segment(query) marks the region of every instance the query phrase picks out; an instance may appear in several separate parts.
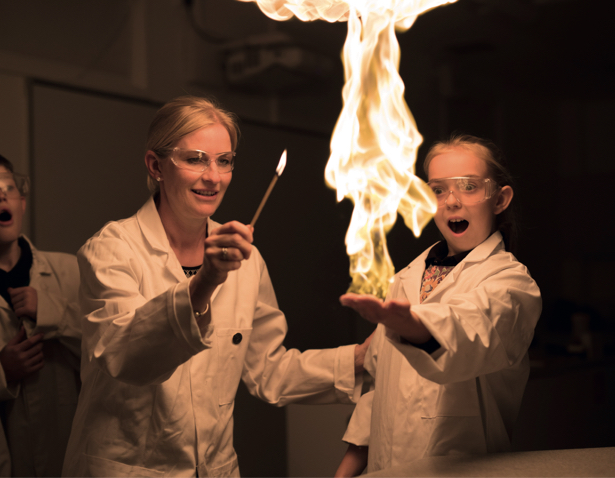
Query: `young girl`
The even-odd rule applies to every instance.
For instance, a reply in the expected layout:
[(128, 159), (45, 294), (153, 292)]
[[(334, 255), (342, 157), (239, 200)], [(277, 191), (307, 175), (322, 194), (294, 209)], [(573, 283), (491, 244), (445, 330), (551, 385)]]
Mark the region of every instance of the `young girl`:
[(361, 397), (343, 439), (350, 444), (335, 476), (357, 476), (367, 466), (369, 472), (405, 464), (422, 457), (462, 453), (467, 454), (510, 451), (512, 431), (529, 373), (528, 350), (541, 309), (540, 291), (527, 269), (508, 250), (513, 239), (514, 223), (509, 207), (513, 196), (510, 178), (503, 165), (500, 153), (493, 143), (471, 136), (455, 136), (448, 141), (435, 144), (428, 153), (424, 167), (438, 202), (435, 222), (444, 239), (427, 250), (397, 274), (385, 303), (373, 297), (348, 294), (341, 297), (342, 304), (351, 307), (377, 326), (364, 366), (375, 379), (373, 389)]

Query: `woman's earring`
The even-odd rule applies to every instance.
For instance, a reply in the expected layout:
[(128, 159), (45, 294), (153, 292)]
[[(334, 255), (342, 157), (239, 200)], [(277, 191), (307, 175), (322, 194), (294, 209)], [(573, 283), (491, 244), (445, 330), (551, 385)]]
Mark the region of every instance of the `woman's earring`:
[(161, 177), (156, 177), (156, 181), (160, 182), (161, 181)]

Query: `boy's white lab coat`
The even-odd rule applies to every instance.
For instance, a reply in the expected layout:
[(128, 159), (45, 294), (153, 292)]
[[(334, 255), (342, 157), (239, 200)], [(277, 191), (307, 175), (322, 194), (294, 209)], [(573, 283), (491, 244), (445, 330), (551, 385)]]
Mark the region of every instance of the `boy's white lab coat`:
[(366, 368), (375, 378), (375, 389), (362, 396), (356, 408), (344, 438), (347, 442), (362, 446), (369, 445), (368, 472), (404, 464), (423, 457), (462, 453), (509, 452), (512, 431), (529, 373), (528, 349), (542, 308), (539, 289), (525, 267), (506, 251), (500, 233), (496, 232), (465, 257), (421, 304), (419, 297), (427, 250), (396, 275), (388, 298), (406, 298), (441, 347), (430, 355), (424, 351), (402, 341), (380, 324), (366, 356)]
[(30, 286), (36, 290), (38, 302), (36, 322), (29, 318), (18, 319), (4, 298), (0, 297), (0, 350), (17, 335), (23, 323), (28, 337), (44, 332), (43, 351), (45, 363), (42, 369), (19, 382), (7, 383), (4, 371), (0, 366), (0, 398), (4, 416), (4, 436), (0, 441), (0, 464), (4, 464), (0, 472), (4, 476), (57, 476), (61, 473), (63, 459), (79, 394), (80, 338), (80, 317), (78, 303), (79, 274), (76, 256), (64, 253), (39, 251), (25, 238), (31, 246), (33, 261), (30, 271)]
[[(230, 272), (226, 281), (216, 290), (211, 303), (212, 322), (205, 337), (201, 337), (190, 301), (189, 283), (169, 243), (152, 198), (134, 216), (122, 221), (109, 223), (83, 246), (78, 255), (82, 277), (81, 304), (85, 315), (82, 369), (83, 387), (65, 461), (64, 474), (74, 476), (195, 476), (238, 476), (239, 470), (233, 443), (233, 406), (239, 380), (243, 379), (251, 393), (270, 403), (280, 406), (292, 401), (302, 400), (311, 403), (350, 402), (355, 393), (354, 346), (300, 353), (282, 346), (287, 327), (284, 315), (279, 309), (264, 261), (256, 248), (238, 271)], [(210, 221), (209, 229), (218, 225)]]

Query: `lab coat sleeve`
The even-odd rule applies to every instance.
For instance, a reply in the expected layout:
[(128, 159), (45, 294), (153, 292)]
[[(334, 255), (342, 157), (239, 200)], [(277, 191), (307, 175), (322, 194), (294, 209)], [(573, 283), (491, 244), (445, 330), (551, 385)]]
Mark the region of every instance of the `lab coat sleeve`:
[(355, 403), (360, 394), (361, 378), (354, 373), (354, 345), (342, 346), (334, 349), (308, 350), (302, 353), (295, 349), (287, 350), (282, 344), (287, 331), (287, 324), (283, 313), (279, 310), (267, 269), (263, 261), (260, 277), (259, 294), (253, 322), (253, 328), (246, 357), (242, 378), (252, 394), (273, 405), (280, 406), (299, 401), (303, 403)]
[(123, 239), (121, 230), (107, 228), (87, 242), (78, 253), (79, 266), (81, 275), (80, 303), (85, 318), (83, 322), (83, 352), (86, 360), (94, 361), (103, 372), (121, 381), (135, 385), (159, 384), (169, 378), (178, 366), (184, 363), (197, 353), (211, 346), (212, 326), (202, 339), (193, 311), (189, 294), (189, 281), (182, 281), (148, 300), (141, 294), (139, 286), (143, 277), (143, 268), (128, 241)]
[[(48, 270), (32, 281), (37, 294), (38, 303), (36, 324), (29, 320), (23, 321), (29, 336), (40, 333), (44, 333), (44, 340), (56, 339), (71, 352), (79, 358), (81, 347), (81, 318), (78, 300), (79, 281), (79, 271), (76, 257), (68, 254), (41, 252), (37, 251), (36, 255), (44, 255)], [(38, 274), (38, 270), (34, 270), (33, 274)]]
[(358, 446), (368, 446), (371, 427), (372, 405), (374, 394), (374, 390), (371, 390), (362, 395), (354, 410), (345, 433), (341, 441)]
[[(532, 340), (535, 326), (541, 311), (541, 297), (538, 287), (522, 264), (518, 263), (494, 271), (475, 285), (440, 302), (429, 302), (412, 306), (412, 309), (442, 347), (430, 355), (416, 347), (404, 344), (391, 331), (387, 330), (387, 337), (406, 358), (414, 369), (424, 378), (440, 384), (464, 381), (509, 367), (523, 359)], [(469, 280), (463, 271), (457, 281)]]
[(385, 339), (385, 326), (379, 325), (367, 351), (365, 358), (365, 373), (367, 373), (372, 377), (369, 390), (361, 396), (354, 410), (345, 433), (342, 439), (345, 442), (358, 446), (368, 446), (371, 429), (372, 405), (374, 396), (376, 372), (378, 352)]

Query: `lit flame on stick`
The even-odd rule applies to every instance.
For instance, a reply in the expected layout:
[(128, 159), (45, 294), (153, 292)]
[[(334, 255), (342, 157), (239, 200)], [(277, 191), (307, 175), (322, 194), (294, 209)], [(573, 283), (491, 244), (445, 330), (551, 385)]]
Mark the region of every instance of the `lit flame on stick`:
[(279, 178), (283, 172), (285, 168), (287, 160), (287, 150), (285, 149), (280, 158), (278, 165), (276, 169), (276, 174)]
[(287, 150), (285, 149), (281, 156), (274, 176), (265, 194), (262, 199), (260, 204), (250, 224), (253, 228), (270, 194), (278, 179), (284, 171), (286, 165), (287, 159)]
[(399, 213), (417, 238), (437, 209), (435, 198), (426, 184), (414, 175), (417, 150), (423, 141), (404, 98), (404, 84), (398, 72), (400, 51), (395, 32), (408, 30), (419, 15), (430, 9), (457, 0), (239, 0), (254, 1), (266, 15), (276, 20), (287, 20), (294, 15), (304, 21), (322, 19), (330, 22), (348, 21), (348, 33), (342, 54), (346, 81), (342, 92), (344, 105), (331, 139), (331, 154), (325, 172), (326, 183), (337, 190), (337, 199), (350, 198), (355, 206), (346, 237), (347, 252), (350, 258), (351, 292), (372, 294), (384, 299), (395, 271), (386, 246), (386, 234), (393, 226)]

